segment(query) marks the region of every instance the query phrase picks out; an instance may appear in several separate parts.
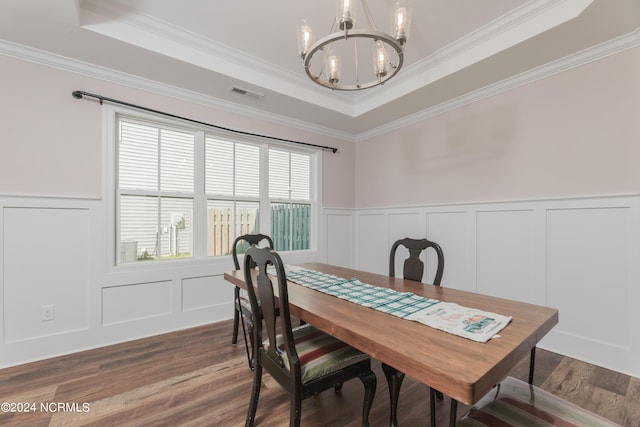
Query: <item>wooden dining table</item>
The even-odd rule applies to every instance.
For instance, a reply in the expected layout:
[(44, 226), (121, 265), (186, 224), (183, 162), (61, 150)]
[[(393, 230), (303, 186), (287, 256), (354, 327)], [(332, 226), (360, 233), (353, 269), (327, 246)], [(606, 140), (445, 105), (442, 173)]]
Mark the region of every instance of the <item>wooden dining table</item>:
[[(518, 362), (529, 354), (536, 345), (558, 322), (558, 310), (552, 308), (402, 279), (320, 263), (306, 263), (299, 266), (343, 278), (356, 278), (365, 283), (402, 292), (411, 292), (424, 297), (512, 317), (511, 322), (494, 338), (485, 343), (478, 342), (439, 330), (415, 321), (407, 320), (326, 294), (289, 281), (288, 291), (291, 314), (356, 348), (376, 359), (462, 403), (473, 405), (503, 379)], [(246, 289), (244, 273), (239, 270), (225, 273), (224, 278), (232, 284)], [(456, 423), (453, 415), (450, 423)]]

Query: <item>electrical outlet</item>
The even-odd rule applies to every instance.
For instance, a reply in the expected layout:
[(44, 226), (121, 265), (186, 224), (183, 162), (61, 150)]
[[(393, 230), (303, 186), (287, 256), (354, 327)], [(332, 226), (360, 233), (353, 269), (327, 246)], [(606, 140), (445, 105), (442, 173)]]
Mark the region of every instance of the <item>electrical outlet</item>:
[(54, 305), (50, 304), (51, 305), (45, 305), (41, 306), (41, 321), (47, 321), (54, 320), (55, 318), (55, 309)]

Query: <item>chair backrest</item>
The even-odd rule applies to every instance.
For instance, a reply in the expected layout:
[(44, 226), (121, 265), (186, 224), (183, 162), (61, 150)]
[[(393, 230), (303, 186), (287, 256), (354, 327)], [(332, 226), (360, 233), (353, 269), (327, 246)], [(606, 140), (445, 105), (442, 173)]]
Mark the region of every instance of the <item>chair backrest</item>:
[(255, 245), (257, 246), (264, 240), (266, 240), (269, 248), (274, 248), (274, 243), (270, 236), (262, 234), (247, 234), (237, 237), (234, 241), (232, 247), (232, 256), (234, 264), (236, 270), (240, 270), (240, 265), (238, 259), (238, 245), (243, 242), (246, 242), (247, 246)]
[(434, 279), (432, 284), (439, 286), (442, 278), (444, 266), (444, 257), (442, 249), (437, 243), (424, 239), (419, 239), (406, 238), (398, 240), (394, 243), (390, 251), (389, 272), (389, 277), (395, 277), (395, 260), (397, 248), (401, 245), (405, 247), (409, 250), (409, 257), (404, 261), (403, 268), (403, 278), (416, 281), (422, 281), (424, 269), (424, 264), (420, 258), (421, 252), (431, 248), (436, 252), (438, 265)]
[[(252, 246), (245, 252), (244, 275), (250, 302), (254, 312), (262, 311), (264, 322), (260, 322), (256, 322), (254, 329), (253, 343), (255, 363), (259, 363), (267, 369), (278, 382), (301, 381), (300, 361), (295, 347), (289, 306), (287, 282), (283, 263), (278, 253), (270, 248), (260, 248), (256, 246)], [(277, 295), (271, 278), (267, 273), (267, 269), (270, 265), (276, 270), (269, 272), (276, 277)], [(263, 344), (263, 323), (265, 328), (268, 341), (268, 350)], [(279, 331), (282, 337), (282, 342), (276, 340)], [(288, 364), (290, 370), (284, 369), (283, 362)], [(257, 275), (255, 268), (251, 265), (257, 266)], [(257, 286), (258, 293), (254, 292)], [(277, 324), (280, 320), (279, 329)]]

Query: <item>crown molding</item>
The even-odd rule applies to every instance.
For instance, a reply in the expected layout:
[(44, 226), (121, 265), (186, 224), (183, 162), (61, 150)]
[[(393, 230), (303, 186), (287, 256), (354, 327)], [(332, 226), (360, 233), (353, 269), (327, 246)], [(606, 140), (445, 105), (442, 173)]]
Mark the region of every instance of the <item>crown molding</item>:
[(607, 57), (635, 47), (640, 46), (640, 28), (627, 34), (546, 64), (468, 93), (456, 98), (386, 124), (355, 135), (355, 141), (360, 142), (384, 134), (456, 109), (519, 87), (572, 69)]
[(351, 117), (358, 117), (444, 77), (575, 17), (591, 4), (594, 0), (531, 0), (414, 64), (395, 77), (393, 86), (388, 86), (383, 90), (347, 93), (324, 90), (308, 83), (306, 76), (251, 56), (220, 43), (143, 13), (126, 5), (96, 0), (85, 0), (81, 6), (81, 24), (84, 29), (177, 58), (186, 62), (272, 90), (303, 101), (310, 99), (317, 105)]
[(302, 73), (295, 73), (285, 68), (269, 63), (223, 44), (140, 12), (125, 5), (95, 0), (85, 0), (81, 7), (82, 16), (81, 23), (82, 28), (94, 32), (176, 58), (189, 63), (272, 90), (303, 101), (312, 98), (317, 105), (353, 117), (355, 109), (353, 94), (324, 90), (308, 84), (310, 80)]
[(640, 28), (628, 34), (576, 53), (453, 99), (392, 122), (355, 135), (264, 111), (182, 89), (84, 62), (6, 41), (0, 39), (0, 54), (54, 68), (133, 88), (142, 90), (214, 108), (284, 126), (348, 142), (360, 142), (387, 133), (504, 92), (606, 57), (633, 48), (640, 46)]
[(276, 124), (348, 142), (353, 142), (354, 138), (352, 134), (298, 120), (285, 116), (272, 113), (213, 97), (125, 73), (33, 48), (0, 39), (0, 55), (6, 56), (89, 77), (185, 101), (190, 102)]
[(468, 34), (408, 67), (395, 77), (393, 91), (363, 92), (356, 96), (356, 116), (364, 113), (434, 82), (491, 56), (576, 17), (591, 4), (594, 0), (532, 0)]

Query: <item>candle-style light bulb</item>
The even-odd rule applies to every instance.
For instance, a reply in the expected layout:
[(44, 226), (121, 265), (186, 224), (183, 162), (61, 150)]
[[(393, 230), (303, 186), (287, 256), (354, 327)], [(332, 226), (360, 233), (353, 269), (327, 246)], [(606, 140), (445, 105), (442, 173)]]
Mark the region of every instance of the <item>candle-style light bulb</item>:
[(373, 60), (374, 68), (374, 73), (378, 79), (380, 79), (387, 75), (387, 65), (389, 62), (389, 58), (388, 53), (384, 46), (383, 42), (377, 41), (374, 46), (374, 56)]
[(355, 6), (351, 0), (337, 0), (336, 5), (337, 9), (336, 14), (338, 21), (339, 26), (341, 30), (349, 29), (353, 28), (354, 22), (354, 6)]
[(340, 65), (341, 67), (340, 59), (335, 53), (334, 51), (330, 50), (327, 54), (325, 61), (325, 66), (327, 75), (327, 79), (329, 83), (334, 84), (338, 83), (340, 76)]
[(304, 58), (310, 48), (313, 41), (313, 35), (312, 30), (310, 26), (306, 20), (301, 20), (298, 25), (298, 46), (299, 52), (302, 58)]
[(402, 45), (404, 45), (408, 39), (410, 24), (410, 16), (406, 2), (402, 1), (396, 3), (392, 20), (392, 34), (397, 41)]

